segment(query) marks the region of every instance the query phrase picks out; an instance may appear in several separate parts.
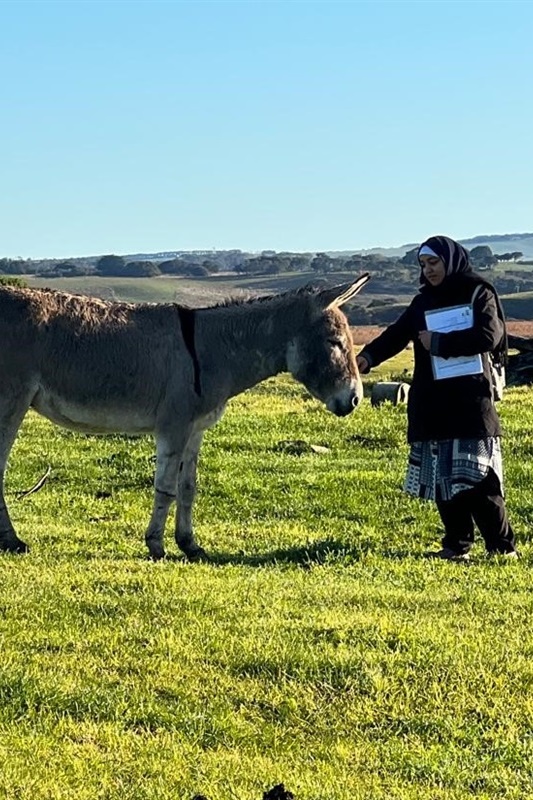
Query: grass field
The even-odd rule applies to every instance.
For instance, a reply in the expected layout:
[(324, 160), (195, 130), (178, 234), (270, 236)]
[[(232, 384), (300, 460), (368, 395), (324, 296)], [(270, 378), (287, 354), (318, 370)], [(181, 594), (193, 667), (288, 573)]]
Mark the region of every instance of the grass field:
[[(212, 564), (187, 564), (177, 555), (157, 564), (147, 560), (142, 539), (150, 508), (153, 450), (150, 439), (81, 437), (61, 430), (30, 414), (13, 451), (7, 489), (13, 520), (32, 549), (28, 556), (0, 556), (0, 798), (28, 800), (188, 800), (200, 793), (212, 800), (261, 800), (263, 791), (282, 780), (298, 800), (442, 800), (533, 797), (533, 598), (532, 565), (533, 391), (510, 389), (500, 408), (506, 431), (505, 452), (509, 507), (523, 557), (517, 564), (486, 561), (479, 542), (471, 566), (427, 562), (421, 555), (440, 540), (439, 521), (433, 506), (406, 498), (400, 490), (406, 458), (405, 407), (371, 408), (369, 401), (347, 419), (334, 419), (289, 378), (276, 378), (233, 400), (222, 422), (206, 436), (200, 464), (196, 522), (199, 541), (212, 554)], [(410, 367), (408, 352), (372, 378), (398, 375)], [(51, 465), (51, 477), (37, 494), (19, 498)], [(308, 444), (322, 445), (327, 451), (313, 453)]]

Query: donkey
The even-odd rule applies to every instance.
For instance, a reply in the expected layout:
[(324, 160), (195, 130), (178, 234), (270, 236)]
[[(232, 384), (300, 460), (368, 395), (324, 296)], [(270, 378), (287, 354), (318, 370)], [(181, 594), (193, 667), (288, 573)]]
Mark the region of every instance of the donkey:
[(48, 290), (0, 286), (0, 550), (20, 553), (29, 549), (16, 533), (9, 516), (3, 493), (4, 474), (9, 453), (26, 412), (31, 408), (60, 426), (87, 433), (155, 434), (156, 466), (153, 508), (144, 539), (153, 560), (164, 557), (164, 528), (172, 501), (176, 500), (175, 540), (189, 560), (208, 558), (193, 535), (192, 508), (196, 490), (196, 465), (204, 431), (220, 419), (228, 399), (280, 372), (288, 371), (335, 415), (346, 416), (362, 400), (362, 386), (355, 360), (351, 332), (341, 306), (353, 298), (370, 279), (366, 273), (352, 283), (330, 288), (305, 288), (245, 301), (232, 300), (217, 306), (195, 309), (173, 304), (126, 304)]

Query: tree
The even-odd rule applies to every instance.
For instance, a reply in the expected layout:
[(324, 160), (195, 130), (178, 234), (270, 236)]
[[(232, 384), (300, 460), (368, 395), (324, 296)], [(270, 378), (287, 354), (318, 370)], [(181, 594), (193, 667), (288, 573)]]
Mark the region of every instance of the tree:
[(359, 272), (364, 269), (365, 263), (360, 255), (355, 254), (350, 257), (344, 262), (343, 269), (350, 272)]
[(54, 278), (55, 277), (76, 277), (93, 274), (94, 270), (90, 266), (68, 261), (62, 261), (47, 267), (42, 266), (37, 270), (37, 274), (46, 277)]
[(326, 273), (334, 270), (334, 259), (325, 253), (321, 252), (316, 254), (315, 258), (311, 262), (310, 266), (313, 271)]
[(418, 265), (418, 246), (407, 252), (405, 254), (400, 260), (402, 264), (407, 265)]
[(470, 260), (475, 267), (489, 267), (497, 263), (497, 259), (493, 254), (491, 248), (487, 245), (481, 245), (473, 248), (470, 252)]
[(27, 262), (21, 259), (0, 258), (0, 273), (9, 274), (27, 274), (32, 272), (32, 266), (30, 261)]
[(297, 255), (290, 255), (290, 271), (306, 271), (310, 269), (311, 256), (304, 254)]
[(241, 274), (279, 274), (277, 273), (288, 271), (290, 267), (290, 257), (273, 254), (275, 255), (261, 255), (257, 257), (247, 259), (241, 264), (235, 267), (236, 271)]
[(241, 250), (235, 249), (236, 250), (222, 251), (216, 251), (210, 259), (215, 260), (219, 267), (219, 269), (226, 270), (234, 269), (243, 262), (245, 257)]
[(161, 270), (157, 265), (150, 261), (135, 261), (129, 262), (124, 266), (122, 274), (126, 277), (152, 277), (161, 274)]
[(261, 273), (264, 268), (261, 258), (251, 258), (247, 259), (235, 269), (239, 272), (245, 274), (256, 273)]
[(523, 257), (523, 253), (519, 251), (515, 251), (513, 252), (509, 252), (501, 254), (494, 254), (494, 257), (499, 261), (515, 261)]
[(115, 276), (120, 276), (124, 274), (125, 261), (123, 257), (115, 255), (105, 255), (97, 260), (96, 266), (97, 272), (102, 275)]
[(178, 258), (174, 258), (172, 259), (163, 261), (159, 263), (159, 268), (162, 274), (183, 274), (183, 268), (184, 262)]

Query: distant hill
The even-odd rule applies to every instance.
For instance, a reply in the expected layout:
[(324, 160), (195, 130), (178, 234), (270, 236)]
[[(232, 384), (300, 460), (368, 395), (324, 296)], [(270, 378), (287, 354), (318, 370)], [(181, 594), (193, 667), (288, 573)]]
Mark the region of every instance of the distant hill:
[(517, 251), (522, 252), (527, 259), (533, 257), (533, 233), (524, 233), (520, 234), (510, 234), (479, 236), (464, 240), (460, 242), (468, 248), (479, 246), (488, 245), (494, 254)]
[[(514, 233), (512, 234), (493, 234), (481, 235), (459, 240), (466, 247), (470, 249), (476, 246), (488, 245), (493, 253), (522, 252), (525, 258), (533, 258), (533, 233)], [(218, 253), (239, 253), (246, 258), (260, 255), (259, 251), (255, 252), (235, 250), (177, 250), (148, 253), (119, 253), (126, 261), (150, 261), (157, 262), (178, 257), (185, 257), (190, 256), (212, 258)], [(391, 258), (400, 258), (420, 243), (412, 242), (394, 247), (381, 247), (347, 250), (331, 250), (326, 253), (332, 257), (348, 257), (353, 254), (362, 255), (376, 254)], [(102, 255), (75, 256), (71, 260), (81, 264), (85, 263), (94, 265)], [(35, 260), (35, 263), (46, 264), (47, 261), (59, 261), (51, 258)], [(314, 251), (307, 251), (307, 255), (314, 255)], [(276, 251), (263, 251), (275, 255)]]
[[(533, 257), (533, 233), (516, 233), (512, 234), (502, 234), (480, 235), (474, 237), (458, 240), (468, 249), (479, 246), (489, 246), (494, 254), (498, 254), (508, 252), (522, 252), (527, 259)], [(407, 252), (416, 247), (418, 243), (408, 243), (398, 247), (388, 248), (376, 248), (354, 251), (358, 254), (366, 255), (375, 253), (383, 255), (387, 257), (402, 257)]]

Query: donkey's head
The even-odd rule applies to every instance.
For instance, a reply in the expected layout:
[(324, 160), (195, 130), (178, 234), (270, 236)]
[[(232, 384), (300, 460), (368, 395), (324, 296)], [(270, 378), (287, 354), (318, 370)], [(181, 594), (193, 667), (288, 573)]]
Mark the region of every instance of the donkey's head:
[(312, 395), (323, 402), (328, 410), (339, 416), (347, 415), (358, 405), (363, 396), (362, 385), (355, 359), (353, 341), (350, 328), (341, 306), (353, 298), (369, 280), (370, 275), (364, 274), (353, 283), (325, 289), (317, 291), (308, 298), (310, 304), (308, 324), (288, 343), (287, 362), (288, 369), (296, 379), (303, 383)]

